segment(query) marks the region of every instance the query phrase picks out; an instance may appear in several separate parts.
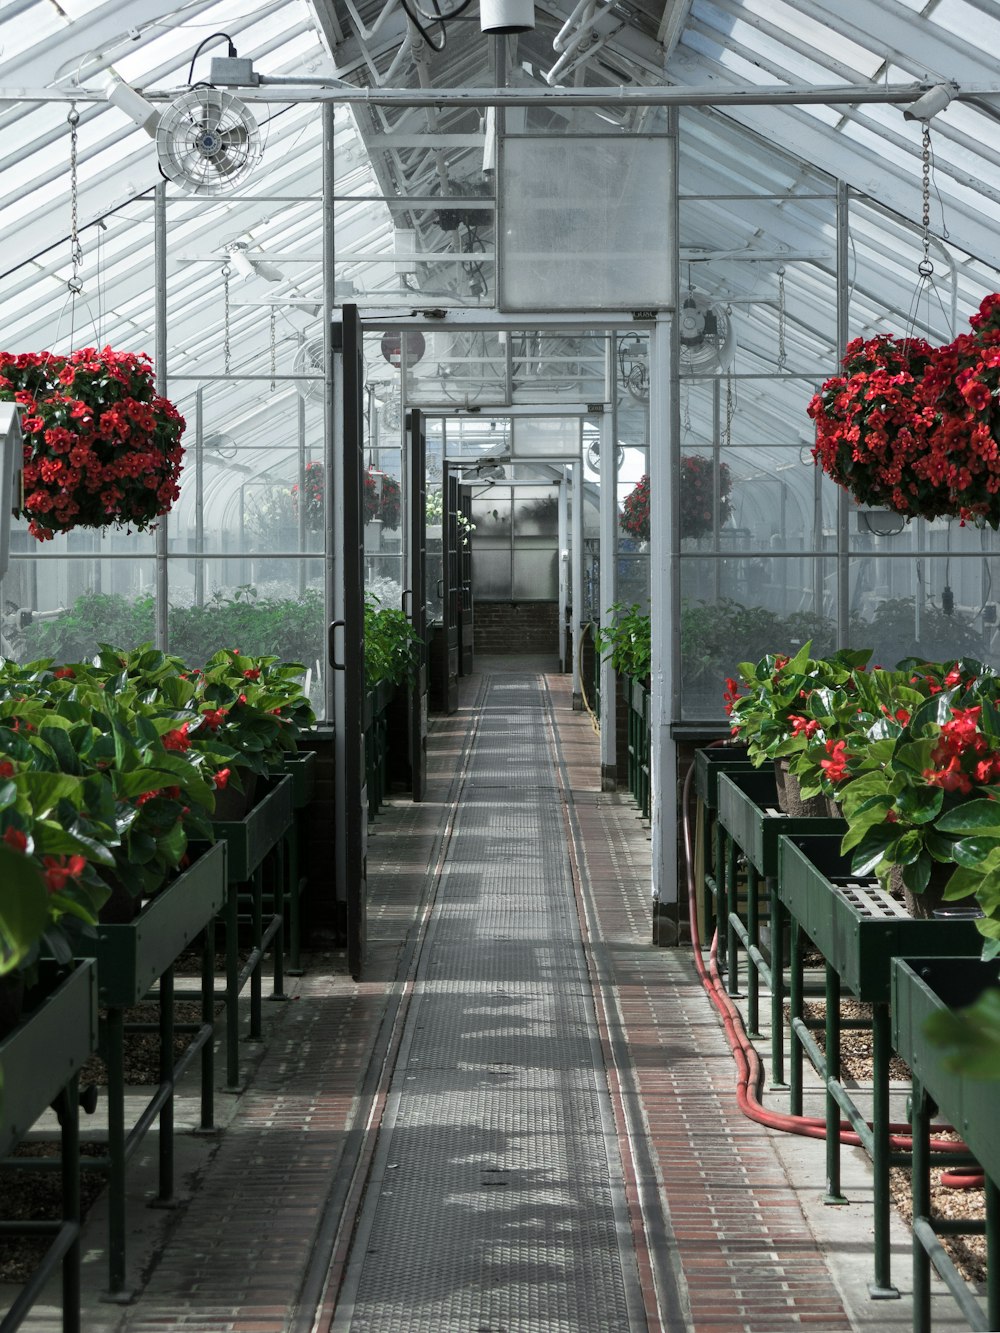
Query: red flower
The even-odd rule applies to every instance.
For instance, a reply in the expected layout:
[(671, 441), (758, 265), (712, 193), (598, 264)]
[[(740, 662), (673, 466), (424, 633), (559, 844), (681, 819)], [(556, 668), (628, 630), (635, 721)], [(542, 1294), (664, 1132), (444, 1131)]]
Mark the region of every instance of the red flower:
[(166, 749), (185, 752), (190, 748), (191, 742), (188, 735), (190, 724), (185, 722), (181, 727), (168, 732), (162, 737), (162, 743)]
[(814, 719), (807, 719), (801, 716), (795, 715), (790, 715), (789, 720), (791, 724), (793, 736), (803, 736), (807, 739), (811, 739), (819, 729), (820, 723)]
[(214, 775), (214, 785), (217, 790), (225, 789), (228, 783), (231, 773), (230, 768), (224, 768), (217, 771)]
[(53, 674), (55, 678), (59, 679), (66, 678), (75, 678), (75, 672), (71, 667), (65, 666), (56, 669)]
[(246, 669), (243, 673), (244, 678), (253, 681), (260, 679), (261, 672), (260, 668)]
[(14, 766), (10, 761), (5, 760), (0, 762), (0, 777), (4, 777), (4, 778), (13, 776), (15, 771)]
[(141, 807), (161, 794), (160, 789), (155, 789), (139, 794), (135, 800), (136, 806)]
[(4, 842), (14, 850), (21, 853), (25, 852), (27, 848), (28, 842), (26, 835), (20, 830), (11, 826), (6, 829), (3, 836)]
[(48, 891), (54, 893), (63, 890), (70, 879), (78, 879), (85, 869), (86, 861), (82, 855), (73, 855), (69, 856), (47, 856), (43, 857), (44, 875)]
[(212, 732), (217, 732), (223, 720), (228, 714), (228, 710), (220, 708), (214, 710), (210, 709), (206, 710), (202, 713), (202, 717), (205, 723)]
[(839, 782), (848, 776), (846, 749), (846, 742), (842, 740), (837, 741), (827, 740), (825, 746), (829, 758), (820, 760), (820, 765), (828, 779), (833, 783)]

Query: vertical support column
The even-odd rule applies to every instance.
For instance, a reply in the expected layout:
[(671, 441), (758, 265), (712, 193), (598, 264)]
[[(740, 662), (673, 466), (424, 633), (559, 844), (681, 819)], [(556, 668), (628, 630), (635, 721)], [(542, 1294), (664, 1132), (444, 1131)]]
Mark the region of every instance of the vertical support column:
[[(342, 496), (333, 496), (336, 433), (343, 414), (342, 358), (335, 355), (339, 345), (339, 333), (334, 326), (335, 305), (334, 108), (333, 103), (324, 103), (322, 108), (323, 128), (323, 239), (324, 335), (324, 470), (325, 474), (324, 593), (327, 623), (344, 618), (343, 595), (338, 599), (337, 559), (342, 559), (343, 545)], [(336, 736), (343, 737), (343, 720), (338, 724), (335, 714), (333, 670), (328, 660), (325, 673), (324, 707), (326, 720), (335, 722)], [(337, 884), (344, 884), (338, 865)], [(338, 545), (337, 516), (339, 510), (340, 517)], [(341, 837), (336, 846), (344, 846)]]
[[(849, 323), (849, 209), (848, 186), (844, 181), (837, 181), (837, 247), (837, 332), (838, 358), (843, 356), (848, 341)], [(837, 533), (837, 645), (842, 648), (849, 645), (850, 593), (849, 541), (849, 502), (847, 490), (838, 487)]]
[(583, 708), (580, 670), (583, 627), (583, 512), (582, 459), (571, 464), (572, 477), (571, 539), (570, 543), (571, 557), (572, 654), (573, 662), (572, 694), (574, 710), (579, 711)]
[(297, 586), (300, 598), (305, 594), (307, 580), (307, 563), (304, 557), (307, 545), (306, 530), (306, 506), (305, 502), (306, 470), (306, 404), (302, 394), (297, 394), (297, 471), (300, 501), (297, 507), (297, 546), (299, 554)]
[[(599, 619), (603, 629), (613, 618), (608, 609), (617, 602), (617, 442), (615, 426), (614, 397), (612, 391), (614, 334), (609, 334), (606, 345), (606, 380), (605, 391), (608, 398), (600, 422), (600, 514)], [(602, 791), (617, 791), (617, 719), (615, 673), (609, 654), (600, 664), (601, 694), (601, 721), (600, 738)]]
[[(156, 185), (154, 195), (154, 278), (155, 312), (155, 376), (157, 393), (166, 397), (168, 392), (167, 359), (167, 275), (166, 256), (167, 234), (166, 211), (166, 183), (161, 180)], [(166, 650), (168, 646), (167, 614), (169, 593), (167, 560), (168, 548), (167, 526), (170, 516), (163, 516), (156, 527), (155, 550), (155, 642), (159, 649)]]
[(569, 602), (569, 526), (567, 477), (565, 471), (559, 482), (558, 495), (558, 637), (560, 669), (564, 674), (568, 671), (567, 652), (568, 654), (566, 621)]
[(670, 730), (677, 690), (675, 654), (676, 592), (678, 565), (674, 453), (677, 437), (674, 421), (676, 405), (672, 374), (676, 358), (671, 315), (660, 312), (650, 336), (650, 483), (651, 505), (650, 539), (651, 641), (651, 781), (653, 942), (663, 944), (676, 942), (678, 910), (676, 748)]
[(194, 595), (195, 605), (201, 608), (204, 604), (205, 579), (204, 558), (204, 417), (203, 408), (204, 386), (200, 385), (196, 388), (195, 401), (196, 405), (195, 418), (195, 542)]

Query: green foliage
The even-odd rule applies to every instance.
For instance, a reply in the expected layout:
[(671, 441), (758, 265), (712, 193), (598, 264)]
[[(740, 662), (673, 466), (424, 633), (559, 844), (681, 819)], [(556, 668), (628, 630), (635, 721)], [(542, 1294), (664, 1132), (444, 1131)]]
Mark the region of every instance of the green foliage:
[[(172, 650), (192, 665), (202, 665), (223, 645), (233, 645), (252, 656), (273, 656), (312, 663), (320, 652), (324, 635), (323, 597), (317, 590), (308, 589), (299, 598), (275, 599), (260, 597), (253, 585), (243, 585), (232, 594), (217, 592), (202, 606), (168, 608), (168, 637)], [(80, 661), (93, 655), (101, 642), (111, 642), (129, 650), (153, 639), (155, 633), (154, 602), (150, 596), (133, 601), (116, 594), (82, 594), (65, 614), (55, 620), (32, 623), (23, 630), (24, 647), (20, 656), (30, 659), (45, 657), (64, 662)]]
[(945, 1065), (954, 1072), (978, 1079), (1000, 1079), (1000, 989), (992, 988), (983, 993), (974, 1004), (964, 1009), (939, 1011), (931, 1016), (927, 1023), (926, 1034), (935, 1045), (946, 1052)]
[(381, 681), (397, 685), (412, 681), (419, 667), (421, 641), (402, 610), (379, 606), (378, 599), (372, 596), (365, 596), (365, 672), (369, 689)]
[(613, 667), (618, 674), (630, 676), (640, 680), (648, 679), (651, 668), (651, 620), (649, 614), (643, 612), (638, 603), (627, 607), (620, 603), (615, 603), (608, 610), (614, 618), (610, 625), (595, 632), (596, 649), (604, 659), (610, 654)]

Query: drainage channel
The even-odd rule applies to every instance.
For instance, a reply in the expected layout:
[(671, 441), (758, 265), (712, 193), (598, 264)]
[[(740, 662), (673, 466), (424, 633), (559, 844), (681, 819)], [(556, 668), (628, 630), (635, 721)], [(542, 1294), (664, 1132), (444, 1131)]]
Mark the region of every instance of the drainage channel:
[(433, 1333), (446, 1329), (491, 1333), (579, 1333), (648, 1329), (633, 1246), (614, 1116), (578, 919), (559, 779), (549, 739), (546, 692), (537, 676), (488, 676), (471, 753), (408, 1009), (351, 1253), (331, 1326), (332, 1333)]

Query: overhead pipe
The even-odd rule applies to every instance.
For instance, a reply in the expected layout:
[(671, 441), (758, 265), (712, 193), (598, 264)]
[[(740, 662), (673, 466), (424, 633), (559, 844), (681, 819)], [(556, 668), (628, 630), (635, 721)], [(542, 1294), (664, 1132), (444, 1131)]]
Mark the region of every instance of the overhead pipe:
[(568, 49), (544, 76), (547, 83), (553, 85), (560, 75), (569, 75), (579, 70), (603, 48), (611, 38), (622, 29), (619, 27), (598, 38), (573, 60), (573, 49)]
[(394, 12), (400, 0), (388, 0), (381, 11), (370, 29), (366, 28), (356, 7), (352, 0), (345, 0), (345, 4), (351, 17), (358, 35), (362, 41), (370, 41), (377, 36), (390, 14)]
[(552, 42), (553, 49), (560, 54), (563, 50), (565, 41), (576, 23), (586, 11), (593, 12), (596, 0), (578, 0), (578, 3)]

